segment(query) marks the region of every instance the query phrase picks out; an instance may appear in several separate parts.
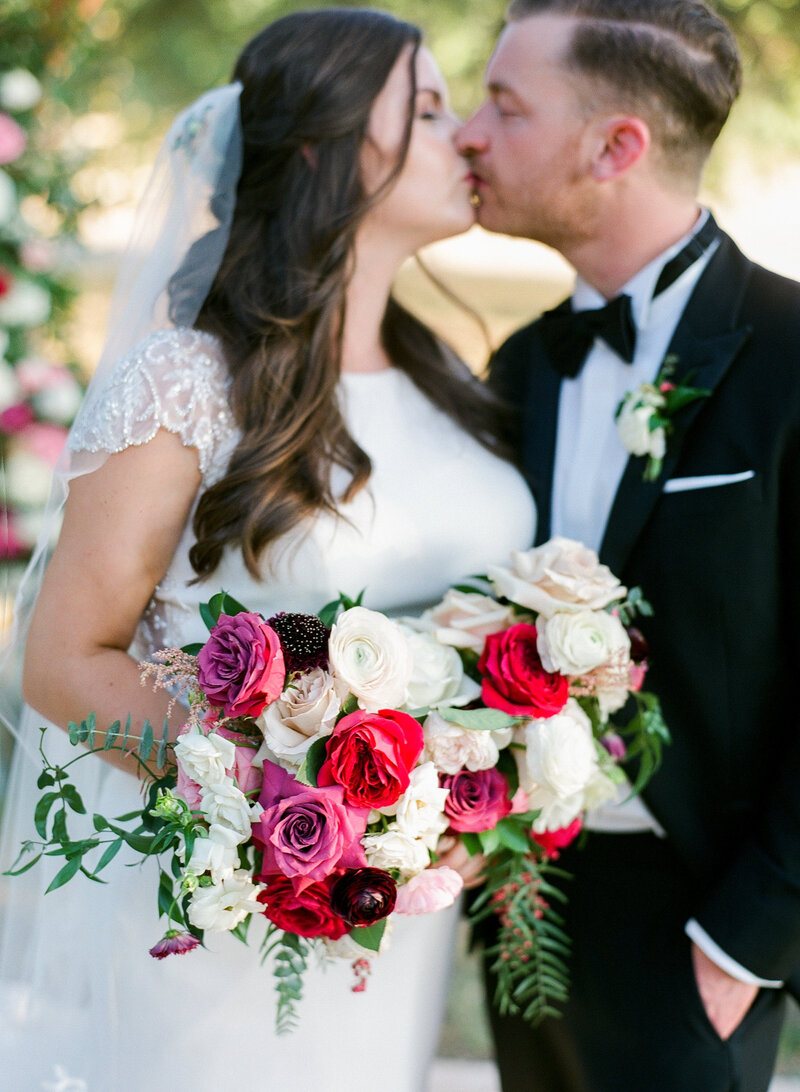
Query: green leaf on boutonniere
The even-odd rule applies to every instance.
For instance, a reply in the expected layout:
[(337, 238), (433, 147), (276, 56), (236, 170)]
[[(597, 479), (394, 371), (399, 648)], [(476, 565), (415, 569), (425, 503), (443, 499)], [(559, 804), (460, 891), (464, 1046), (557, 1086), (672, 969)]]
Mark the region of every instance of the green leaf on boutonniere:
[(438, 708), (439, 715), (447, 721), (469, 730), (486, 731), (494, 731), (509, 727), (515, 724), (519, 718), (515, 717), (500, 710), (488, 708), (478, 709), (462, 709), (454, 707)]
[(327, 757), (327, 747), (328, 737), (323, 737), (314, 741), (309, 748), (299, 771), (295, 776), (300, 783), (313, 787), (317, 787), (317, 781), (320, 770)]
[(361, 946), (371, 951), (378, 952), (386, 927), (386, 919), (384, 918), (373, 925), (366, 927), (354, 927), (350, 934), (353, 940)]

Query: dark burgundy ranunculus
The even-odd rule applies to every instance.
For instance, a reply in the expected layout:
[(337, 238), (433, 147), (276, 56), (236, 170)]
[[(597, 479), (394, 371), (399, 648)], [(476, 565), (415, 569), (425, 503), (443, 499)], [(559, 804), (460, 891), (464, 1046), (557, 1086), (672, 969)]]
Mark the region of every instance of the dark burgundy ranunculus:
[(263, 877), (267, 884), (266, 889), (257, 896), (259, 901), (263, 903), (265, 916), (282, 930), (305, 937), (321, 936), (336, 940), (349, 931), (350, 925), (331, 907), (331, 889), (329, 880), (313, 883), (300, 892), (295, 891), (290, 880), (282, 876)]
[(393, 911), (396, 902), (397, 888), (396, 882), (389, 873), (377, 868), (364, 867), (347, 871), (335, 880), (331, 900), (333, 908), (353, 926), (369, 926), (386, 917)]
[(445, 813), (449, 819), (451, 828), (458, 832), (478, 832), (493, 829), (502, 818), (510, 813), (512, 806), (508, 791), (509, 787), (506, 778), (495, 768), (485, 770), (471, 771), (464, 769), (453, 775), (440, 775), (441, 786), (450, 790), (444, 806)]
[(559, 673), (549, 673), (545, 671), (538, 652), (536, 627), (526, 623), (519, 623), (506, 630), (487, 637), (477, 670), (484, 676), (482, 683), (482, 698), (486, 705), (514, 715), (548, 718), (560, 712), (568, 699), (568, 679)]
[(233, 616), (221, 614), (206, 643), (198, 654), (199, 671), (198, 678), (199, 685), (212, 703), (223, 707), (226, 716), (235, 717), (239, 716), (258, 717), (266, 705), (278, 698), (284, 688), (285, 667), (282, 649), (278, 635), (257, 613), (241, 612)]
[(342, 718), (334, 728), (327, 746), (327, 759), (319, 771), (318, 782), (319, 786), (337, 783), (344, 787), (346, 802), (357, 807), (380, 808), (394, 804), (409, 787), (409, 775), (423, 749), (423, 735), (421, 725), (406, 713), (385, 709), (375, 713), (357, 711)]

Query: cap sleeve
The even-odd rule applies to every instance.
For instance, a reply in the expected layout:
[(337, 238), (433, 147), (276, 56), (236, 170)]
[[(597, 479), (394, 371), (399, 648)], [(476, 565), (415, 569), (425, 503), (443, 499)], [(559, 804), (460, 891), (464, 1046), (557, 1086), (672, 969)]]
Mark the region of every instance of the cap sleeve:
[(219, 343), (212, 335), (187, 327), (154, 332), (116, 365), (105, 383), (96, 390), (91, 387), (69, 436), (68, 445), (72, 453), (117, 453), (128, 447), (147, 443), (162, 428), (179, 436), (184, 444), (197, 449), (201, 474), (207, 483), (221, 477), (238, 436), (228, 400), (229, 378)]

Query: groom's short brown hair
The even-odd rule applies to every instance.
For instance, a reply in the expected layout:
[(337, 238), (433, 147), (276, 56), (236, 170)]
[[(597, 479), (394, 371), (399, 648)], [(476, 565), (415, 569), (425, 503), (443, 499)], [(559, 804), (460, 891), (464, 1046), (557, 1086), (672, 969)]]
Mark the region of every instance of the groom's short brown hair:
[(637, 111), (647, 122), (664, 160), (664, 166), (676, 174), (698, 174), (741, 88), (741, 62), (735, 38), (723, 20), (700, 0), (512, 0), (507, 17), (512, 22), (536, 15), (563, 15), (577, 20), (563, 64), (569, 70), (586, 79), (584, 105), (593, 112), (599, 107)]

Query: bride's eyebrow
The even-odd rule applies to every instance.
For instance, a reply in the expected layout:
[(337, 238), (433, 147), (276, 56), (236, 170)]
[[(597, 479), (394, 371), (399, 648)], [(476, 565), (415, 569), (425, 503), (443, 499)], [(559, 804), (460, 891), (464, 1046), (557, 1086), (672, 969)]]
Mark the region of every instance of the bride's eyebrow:
[(416, 95), (419, 96), (426, 94), (431, 96), (437, 106), (441, 106), (443, 103), (443, 99), (441, 93), (434, 88), (420, 87), (422, 88), (417, 88)]

